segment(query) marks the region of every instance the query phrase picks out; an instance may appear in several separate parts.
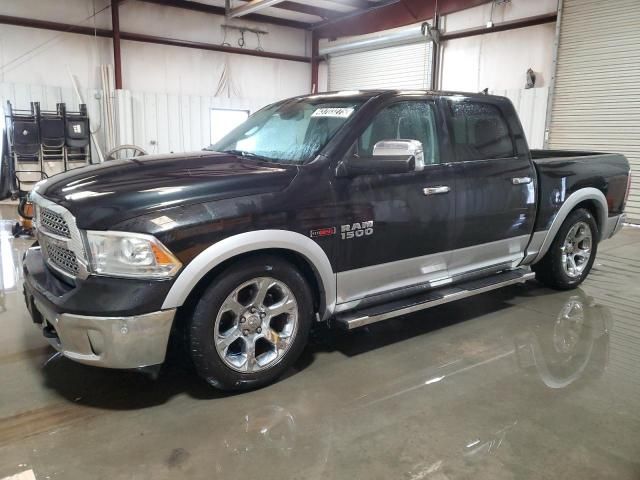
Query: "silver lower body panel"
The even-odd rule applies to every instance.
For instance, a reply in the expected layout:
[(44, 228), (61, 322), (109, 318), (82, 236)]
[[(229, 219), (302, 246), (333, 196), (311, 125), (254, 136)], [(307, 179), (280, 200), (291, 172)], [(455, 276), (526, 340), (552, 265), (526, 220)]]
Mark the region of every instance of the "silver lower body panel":
[(470, 272), (490, 269), (500, 266), (501, 269), (514, 268), (520, 264), (530, 238), (529, 234), (448, 251), (350, 270), (338, 273), (336, 278), (337, 288), (337, 300), (336, 313), (356, 307), (363, 299), (388, 292), (427, 283), (431, 287), (436, 287), (450, 283)]

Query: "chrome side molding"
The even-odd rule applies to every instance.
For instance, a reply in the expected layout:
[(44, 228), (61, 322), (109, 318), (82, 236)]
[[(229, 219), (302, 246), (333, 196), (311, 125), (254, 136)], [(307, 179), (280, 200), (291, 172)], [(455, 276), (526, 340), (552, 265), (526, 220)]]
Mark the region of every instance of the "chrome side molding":
[(530, 177), (515, 177), (513, 178), (512, 179), (512, 183), (515, 185), (523, 185), (528, 184), (532, 182), (532, 178)]
[(450, 187), (446, 186), (437, 186), (435, 187), (428, 187), (423, 189), (423, 193), (425, 196), (437, 194), (444, 194), (449, 192), (450, 191)]

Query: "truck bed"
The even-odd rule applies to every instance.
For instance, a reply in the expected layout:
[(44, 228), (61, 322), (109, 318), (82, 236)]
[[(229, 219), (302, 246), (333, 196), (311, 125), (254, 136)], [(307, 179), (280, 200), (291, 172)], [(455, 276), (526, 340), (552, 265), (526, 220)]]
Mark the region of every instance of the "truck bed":
[(623, 214), (625, 194), (627, 188), (629, 175), (629, 163), (622, 154), (580, 151), (550, 150), (531, 150), (531, 156), (538, 176), (539, 200), (535, 231), (543, 231), (548, 229), (563, 201), (576, 191), (587, 186), (596, 188), (602, 192), (607, 200), (609, 217)]

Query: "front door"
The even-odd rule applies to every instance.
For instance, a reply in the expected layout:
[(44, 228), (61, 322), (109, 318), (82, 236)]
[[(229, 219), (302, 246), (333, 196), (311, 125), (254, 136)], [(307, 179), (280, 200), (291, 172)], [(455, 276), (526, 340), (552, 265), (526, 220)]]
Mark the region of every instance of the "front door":
[(409, 173), (362, 175), (351, 178), (335, 178), (339, 217), (337, 241), (338, 270), (337, 279), (338, 305), (353, 307), (365, 300), (370, 300), (383, 294), (401, 294), (409, 287), (425, 284), (435, 284), (448, 278), (447, 255), (452, 239), (455, 216), (454, 175), (453, 166), (441, 163), (438, 140), (438, 113), (433, 102), (426, 100), (397, 101), (386, 106), (375, 115), (371, 123), (357, 140), (349, 154), (361, 157), (371, 157), (376, 142), (395, 139), (416, 140), (422, 143), (424, 151), (424, 168)]
[[(448, 110), (452, 146), (455, 157), (455, 189), (457, 216), (454, 248), (449, 266), (452, 277), (465, 273), (481, 272), (487, 269), (514, 267), (521, 261), (533, 230), (535, 215), (535, 174), (519, 124), (513, 123), (503, 114), (513, 109), (501, 108), (500, 102), (455, 97), (444, 101), (444, 108)], [(513, 142), (514, 137), (520, 141), (519, 146)]]

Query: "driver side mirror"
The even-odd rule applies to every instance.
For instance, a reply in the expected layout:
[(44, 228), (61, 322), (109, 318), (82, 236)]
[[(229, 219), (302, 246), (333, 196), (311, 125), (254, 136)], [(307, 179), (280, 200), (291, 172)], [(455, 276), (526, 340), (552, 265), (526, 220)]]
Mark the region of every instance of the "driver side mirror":
[(416, 140), (401, 140), (383, 140), (376, 143), (373, 148), (372, 156), (363, 157), (351, 156), (344, 159), (338, 166), (336, 170), (336, 175), (342, 177), (350, 177), (362, 175), (407, 173), (424, 169), (424, 156), (422, 143)]

